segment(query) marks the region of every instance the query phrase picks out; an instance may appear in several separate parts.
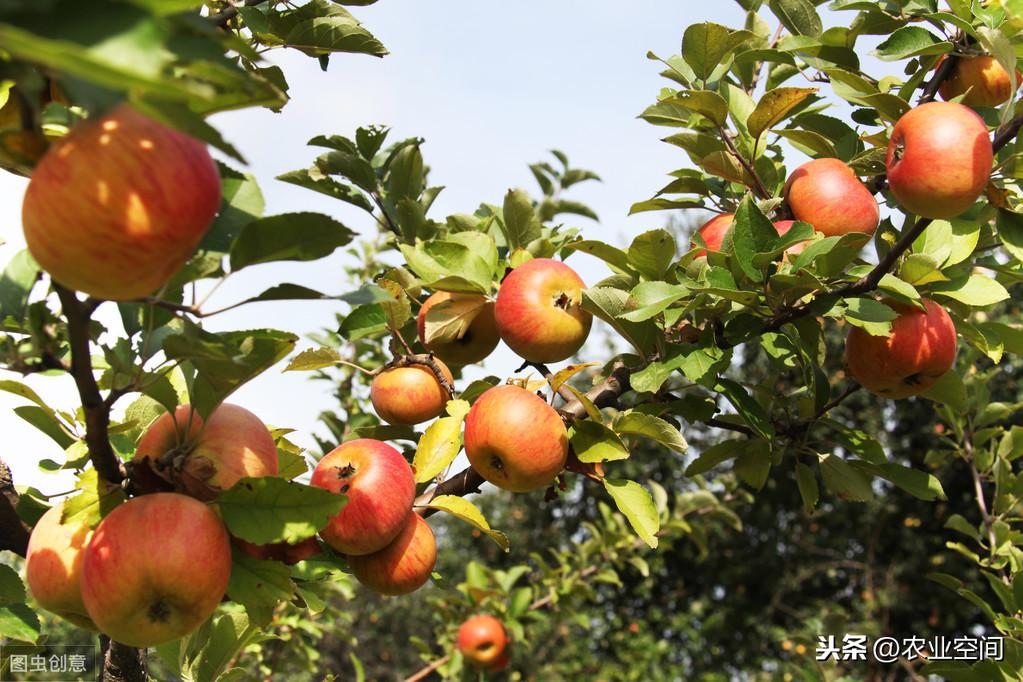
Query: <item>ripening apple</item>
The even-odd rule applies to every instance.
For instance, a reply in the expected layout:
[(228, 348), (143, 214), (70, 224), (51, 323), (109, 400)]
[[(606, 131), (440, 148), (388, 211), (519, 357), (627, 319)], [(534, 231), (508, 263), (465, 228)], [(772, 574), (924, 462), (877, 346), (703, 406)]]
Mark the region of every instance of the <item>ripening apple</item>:
[(310, 484), (348, 497), (347, 503), (320, 532), (321, 537), (334, 549), (348, 555), (367, 555), (381, 550), (397, 536), (408, 521), (415, 495), (415, 481), (410, 465), (398, 451), (382, 441), (370, 439), (356, 439), (344, 443), (323, 457), (317, 465), (311, 477)]
[(176, 493), (154, 493), (133, 498), (111, 511), (96, 528), (83, 554), (81, 580), (82, 598), (87, 612), (100, 631), (115, 641), (131, 646), (145, 648), (176, 640), (194, 631), (209, 618), (223, 598), (231, 571), (231, 551), (228, 533), (218, 514), (201, 501)]
[(372, 590), (381, 594), (394, 596), (408, 594), (425, 584), (433, 570), (436, 560), (436, 542), (432, 529), (421, 516), (413, 512), (409, 516), (399, 533), (389, 545), (372, 554), (348, 557), (349, 567), (360, 582)]
[(495, 318), (501, 338), (516, 354), (528, 361), (544, 363), (564, 360), (578, 351), (586, 340), (592, 324), (592, 315), (581, 307), (584, 283), (574, 270), (558, 260), (538, 258), (526, 262), (514, 269), (503, 281), (496, 299)]
[(564, 468), (568, 452), (568, 434), (564, 423), (556, 411), (535, 393), (514, 385), (503, 385), (486, 390), (473, 405), (465, 419), (464, 441), (466, 454), (473, 468), (487, 480), (498, 487), (514, 492), (528, 492), (543, 488), (553, 483), (556, 477)]
[(80, 581), (83, 552), (92, 534), (92, 529), (82, 520), (68, 519), (66, 523), (61, 524), (63, 504), (58, 504), (47, 511), (36, 523), (30, 536), (26, 556), (26, 579), (29, 589), (39, 606), (62, 617), (77, 626), (94, 630), (96, 626), (88, 616), (81, 597)]
[(218, 169), (203, 143), (141, 114), (124, 104), (103, 117), (81, 123), (51, 147), (34, 169), (24, 198), (22, 218), (26, 242), (33, 257), (58, 283), (100, 299), (129, 300), (153, 294), (177, 272), (197, 247), (220, 207), (221, 191)]
[[(409, 366), (388, 368), (375, 376), (371, 384), (370, 399), (378, 416), (387, 423), (397, 425), (415, 425), (432, 419), (443, 413), (447, 403), (451, 398), (451, 394), (441, 383), (431, 368), (425, 365), (414, 364)], [(453, 377), (447, 366), (439, 359), (433, 358), (449, 385), (453, 384)]]
[(805, 163), (792, 172), (785, 184), (783, 194), (794, 217), (813, 226), (816, 231), (828, 236), (841, 236), (852, 232), (873, 233), (879, 222), (879, 208), (876, 199), (847, 164), (836, 158), (820, 158)]
[[(733, 224), (734, 218), (734, 214), (730, 213), (723, 213), (716, 216), (699, 228), (698, 232), (708, 248), (706, 249), (700, 249), (697, 253), (697, 257), (703, 256), (707, 255), (707, 249), (711, 251), (716, 252), (720, 251), (725, 236)], [(691, 247), (698, 246), (694, 240)]]
[(501, 621), (491, 615), (476, 615), (463, 622), (458, 631), (457, 642), (458, 649), (467, 660), (480, 667), (488, 667), (496, 663), (505, 654), (505, 650), (508, 643), (508, 636)]
[(962, 104), (946, 102), (928, 102), (912, 109), (902, 116), (893, 128), (887, 151), (887, 175), (890, 188), (897, 201), (908, 212), (925, 218), (938, 219), (954, 218), (970, 208), (983, 191), (990, 176), (993, 157), (992, 145), (986, 125), (978, 114)]
[[(222, 403), (205, 420), (188, 405), (177, 406), (173, 417), (169, 412), (162, 415), (150, 425), (139, 441), (135, 456), (135, 460), (148, 460), (153, 471), (175, 486), (178, 491), (206, 500), (213, 499), (220, 491), (228, 489), (243, 477), (275, 476), (278, 472), (278, 454), (272, 435), (262, 421), (250, 411), (237, 405)], [(161, 468), (161, 462), (181, 456), (180, 465)]]
[(279, 561), (291, 566), (321, 553), (320, 547), (314, 536), (293, 544), (285, 542), (272, 543), (263, 545), (248, 542), (236, 537), (231, 539), (239, 550), (247, 555), (258, 559)]
[(869, 391), (886, 398), (899, 399), (919, 394), (933, 386), (954, 364), (957, 345), (957, 332), (951, 319), (943, 307), (929, 299), (923, 299), (926, 311), (900, 303), (887, 303), (900, 315), (892, 323), (890, 336), (872, 336), (862, 329), (854, 327), (849, 332), (846, 344), (846, 362), (851, 375)]
[[(480, 362), (491, 354), (500, 341), (495, 318), (495, 304), (484, 296), (475, 294), (445, 292), (441, 291), (433, 294), (424, 302), (417, 317), (417, 329), (419, 338), (424, 347), (438, 358), (453, 366), (462, 366)], [(475, 315), (458, 337), (448, 341), (435, 341), (427, 342), (426, 322), (432, 308), (449, 301), (448, 306), (462, 310), (475, 310)]]
[[(1004, 67), (992, 55), (965, 56), (959, 55), (951, 73), (939, 86), (939, 93), (943, 99), (948, 100), (964, 95), (960, 102), (965, 105), (973, 107), (996, 107), (1006, 102), (1013, 94), (1012, 80)], [(1016, 87), (1018, 88), (1023, 78), (1019, 70), (1016, 70)], [(936, 65), (937, 70), (947, 57), (943, 55)]]

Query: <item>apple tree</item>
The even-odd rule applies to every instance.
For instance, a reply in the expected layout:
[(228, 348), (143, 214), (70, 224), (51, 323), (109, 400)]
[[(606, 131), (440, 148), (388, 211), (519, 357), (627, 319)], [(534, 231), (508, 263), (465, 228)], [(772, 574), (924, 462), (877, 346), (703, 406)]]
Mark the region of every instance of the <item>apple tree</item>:
[[(3, 464), (2, 549), (25, 558), (25, 581), (6, 564), (0, 635), (30, 644), (44, 639), (40, 609), (101, 636), (104, 679), (145, 679), (150, 648), (170, 675), (208, 680), (245, 677), (248, 659), (273, 676), (278, 641), (333, 637), (308, 614), (335, 614), (355, 583), (404, 600), (434, 577), (439, 624), (410, 680), (512, 670), (522, 648), (558, 655), (530, 634), (549, 625), (547, 611), (581, 609), (628, 566), (646, 576), (660, 543), (690, 542), (706, 553), (709, 536), (743, 522), (733, 507), (789, 482), (775, 508), (808, 515), (893, 494), (929, 504), (952, 502), (937, 472), (967, 472), (972, 486), (947, 515), (948, 551), (971, 562), (959, 575), (933, 570), (926, 577), (979, 609), (1006, 642), (1003, 660), (910, 662), (910, 672), (967, 680), (1012, 679), (1023, 666), (1023, 576), (1018, 525), (1020, 426), (1012, 421), (1019, 394), (996, 387), (1023, 348), (1011, 292), (1023, 260), (1015, 92), (1023, 9), (1013, 1), (835, 0), (823, 16), (811, 0), (741, 0), (743, 27), (699, 23), (684, 27), (680, 54), (655, 60), (669, 84), (640, 115), (686, 156), (665, 186), (631, 212), (703, 210), (716, 213), (688, 238), (666, 228), (645, 231), (619, 246), (570, 225), (597, 216), (570, 189), (598, 177), (559, 152), (530, 168), (540, 194), (514, 188), (469, 212), (439, 217), (421, 138), (400, 138), (380, 124), (314, 135), (310, 165), (277, 178), (363, 210), (366, 222), (357, 228), (307, 210), (268, 216), (243, 153), (205, 119), (221, 110), (288, 105), (287, 74), (262, 56), (272, 50), (298, 50), (329, 70), (342, 52), (383, 57), (388, 50), (345, 6), (370, 2), (291, 2), (15, 0), (0, 7), (0, 164), (29, 178), (21, 213), (27, 248), (6, 266), (0, 286), (4, 370), (24, 377), (0, 385), (26, 402), (15, 414), (44, 432), (65, 455), (40, 467), (74, 473), (75, 492), (56, 496), (17, 486)], [(229, 398), (240, 386), (283, 368), (335, 382), (343, 413), (324, 418), (332, 436), (313, 466), (282, 425), (275, 428)], [(318, 260), (348, 245), (352, 252), (349, 290), (324, 292), (282, 281), (217, 310), (205, 299), (229, 274), (271, 262)], [(513, 542), (484, 510), (495, 497), (513, 506), (568, 510), (583, 495), (598, 510), (584, 537), (547, 555)], [(211, 331), (203, 321), (228, 309), (280, 300), (321, 300), (328, 333), (311, 341), (277, 328)], [(943, 427), (923, 464), (886, 432), (891, 420), (862, 417), (864, 411), (896, 416), (904, 401)], [(434, 572), (446, 540), (459, 531), (521, 555), (501, 569), (468, 558), (462, 571)], [(73, 378), (78, 404), (50, 406), (29, 384), (55, 374)], [(523, 361), (511, 376), (489, 376), (487, 358), (501, 342)], [(685, 457), (685, 480), (656, 481), (653, 462), (667, 451)], [(588, 256), (606, 264), (606, 278), (585, 283), (571, 265)], [(827, 665), (794, 657), (787, 671), (816, 676)], [(434, 533), (439, 513), (460, 522)], [(687, 434), (699, 434), (699, 453), (688, 455)]]

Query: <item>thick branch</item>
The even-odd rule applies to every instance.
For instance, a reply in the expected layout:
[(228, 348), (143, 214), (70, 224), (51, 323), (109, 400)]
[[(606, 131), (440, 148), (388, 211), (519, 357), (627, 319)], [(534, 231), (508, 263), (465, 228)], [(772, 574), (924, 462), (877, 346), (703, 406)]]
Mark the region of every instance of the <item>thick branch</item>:
[(109, 482), (119, 484), (125, 477), (118, 458), (111, 446), (108, 433), (110, 406), (101, 395), (91, 364), (89, 327), (91, 310), (89, 305), (79, 300), (75, 293), (54, 282), (53, 287), (59, 297), (67, 323), (71, 356), (71, 371), (81, 400), (86, 422), (86, 432), (85, 439), (91, 460), (98, 473)]
[(101, 682), (143, 682), (148, 679), (146, 664), (146, 650), (134, 648), (111, 640), (105, 636), (101, 635), (101, 643), (103, 654), (103, 661)]
[(26, 554), (30, 530), (17, 514), (16, 509), (19, 500), (19, 496), (14, 487), (13, 480), (10, 470), (6, 463), (0, 460), (0, 550), (9, 550), (21, 556)]

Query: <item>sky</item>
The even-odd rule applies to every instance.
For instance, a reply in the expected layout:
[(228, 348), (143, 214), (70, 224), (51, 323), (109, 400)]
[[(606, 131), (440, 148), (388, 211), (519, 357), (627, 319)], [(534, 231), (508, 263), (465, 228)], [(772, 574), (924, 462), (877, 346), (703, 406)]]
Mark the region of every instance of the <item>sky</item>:
[[(373, 6), (352, 8), (354, 13), (392, 52), (382, 60), (362, 55), (335, 55), (326, 74), (312, 58), (276, 50), (271, 57), (287, 73), (292, 100), (280, 114), (255, 109), (217, 115), (210, 120), (244, 156), (266, 195), (266, 214), (320, 210), (365, 235), (375, 228), (364, 214), (337, 201), (272, 179), (282, 172), (308, 166), (318, 152), (304, 143), (315, 134), (353, 134), (357, 126), (374, 123), (392, 126), (394, 139), (421, 136), (432, 185), (445, 185), (430, 214), (439, 219), (454, 212), (470, 213), (483, 201), (499, 204), (507, 189), (519, 186), (538, 193), (527, 164), (550, 159), (548, 149), (562, 149), (575, 166), (595, 170), (604, 181), (576, 186), (569, 196), (593, 206), (602, 221), (568, 217), (567, 224), (582, 228), (584, 237), (624, 245), (641, 232), (663, 226), (668, 213), (627, 214), (631, 203), (648, 198), (669, 180), (665, 173), (688, 164), (684, 152), (660, 141), (668, 132), (636, 118), (668, 82), (659, 76), (660, 64), (645, 57), (649, 50), (666, 57), (679, 52), (683, 28), (695, 22), (714, 21), (737, 29), (744, 17), (736, 3), (652, 0), (628, 4), (606, 0), (520, 0), (512, 4), (473, 0), (381, 0)], [(281, 373), (284, 362), (242, 388), (228, 399), (253, 411), (270, 425), (297, 429), (292, 439), (306, 447), (315, 447), (316, 415), (335, 406), (327, 382), (312, 382), (306, 373)], [(0, 456), (12, 467), (17, 485), (33, 485), (50, 494), (67, 489), (68, 478), (42, 474), (35, 464), (42, 458), (62, 459), (58, 446), (9, 411), (26, 401), (0, 393), (0, 418), (6, 447)], [(218, 308), (257, 293), (273, 283), (289, 281), (334, 294), (345, 292), (340, 252), (319, 262), (258, 265), (244, 270), (217, 291), (208, 306)], [(321, 301), (255, 304), (205, 321), (211, 331), (273, 327), (305, 335), (331, 325), (342, 304)], [(26, 181), (9, 174), (0, 175), (0, 263), (24, 248), (19, 211)], [(69, 377), (35, 377), (24, 380), (57, 408), (70, 409), (79, 403)], [(607, 275), (606, 267), (585, 255), (569, 261), (591, 283)], [(487, 372), (509, 376), (518, 363), (504, 348), (487, 363)], [(115, 306), (106, 303), (97, 314), (102, 321), (116, 325)], [(0, 378), (21, 378), (1, 371)], [(298, 349), (313, 345), (304, 338)]]

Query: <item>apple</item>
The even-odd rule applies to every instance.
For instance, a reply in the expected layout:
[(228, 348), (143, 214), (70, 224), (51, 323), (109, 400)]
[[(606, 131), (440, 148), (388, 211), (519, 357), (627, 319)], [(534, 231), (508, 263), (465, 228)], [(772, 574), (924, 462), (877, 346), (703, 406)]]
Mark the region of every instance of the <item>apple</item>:
[(348, 497), (347, 503), (319, 534), (334, 549), (347, 555), (367, 555), (381, 550), (395, 538), (406, 524), (415, 498), (415, 483), (411, 467), (399, 452), (382, 441), (370, 439), (355, 439), (342, 444), (323, 457), (317, 465), (311, 477), (311, 484)]
[(514, 492), (528, 492), (547, 487), (564, 468), (568, 452), (568, 434), (564, 423), (556, 411), (535, 393), (514, 385), (503, 385), (486, 390), (472, 406), (465, 420), (464, 443), (467, 456), (473, 468), (484, 478), (498, 487)]
[[(218, 406), (205, 421), (188, 405), (177, 406), (174, 415), (164, 413), (150, 425), (140, 439), (135, 456), (135, 460), (147, 460), (152, 470), (169, 482), (179, 491), (207, 500), (215, 498), (218, 493), (231, 487), (242, 477), (276, 476), (278, 472), (278, 453), (273, 437), (263, 422), (249, 410), (236, 405), (225, 403)], [(181, 459), (168, 468), (163, 463), (168, 457)]]
[[(724, 239), (734, 220), (734, 214), (730, 213), (723, 213), (716, 216), (710, 220), (701, 227), (697, 231), (707, 246), (707, 249), (702, 249), (696, 253), (698, 257), (707, 255), (708, 248), (711, 252), (719, 252)], [(696, 247), (697, 245), (694, 240), (691, 247)]]
[(494, 673), (499, 672), (505, 668), (510, 662), (510, 655), (507, 651), (493, 663), (485, 667), (485, 671)]
[[(948, 100), (964, 95), (960, 102), (965, 105), (973, 107), (996, 107), (1007, 101), (1013, 94), (1012, 80), (1006, 70), (993, 56), (987, 55), (970, 56), (960, 55), (957, 59), (952, 72), (939, 86), (939, 93), (943, 99)], [(1023, 77), (1019, 70), (1016, 70), (1016, 85), (1018, 89)], [(947, 57), (943, 55), (936, 65), (937, 70)]]
[(262, 545), (251, 543), (235, 537), (233, 541), (236, 547), (242, 552), (249, 556), (259, 559), (280, 561), (288, 565), (293, 565), (321, 553), (320, 547), (314, 536), (293, 544), (285, 542), (273, 543)]
[(26, 242), (33, 257), (58, 283), (100, 299), (129, 300), (153, 294), (177, 272), (197, 247), (220, 207), (221, 191), (218, 169), (203, 143), (143, 115), (123, 104), (103, 117), (83, 122), (51, 147), (34, 169), (24, 199), (22, 216)]
[(584, 283), (570, 267), (556, 259), (531, 259), (510, 272), (502, 283), (496, 299), (495, 318), (500, 336), (513, 351), (525, 360), (542, 363), (561, 361), (573, 355), (585, 342), (592, 324), (592, 315), (581, 307)]
[[(811, 240), (806, 240), (792, 245), (785, 249), (785, 257), (799, 255), (811, 242)], [(779, 236), (784, 236), (792, 227), (796, 221), (792, 220), (775, 221), (773, 224)]]
[(457, 647), (464, 657), (477, 666), (487, 667), (497, 662), (504, 654), (508, 641), (508, 637), (503, 625), (497, 618), (489, 615), (476, 615), (466, 620), (459, 628), (457, 639)]
[[(451, 398), (451, 394), (441, 383), (430, 367), (425, 365), (413, 364), (407, 366), (390, 368), (383, 371), (375, 376), (372, 382), (370, 395), (373, 406), (379, 417), (388, 424), (403, 425), (415, 425), (432, 419), (443, 413), (447, 403)], [(449, 385), (453, 384), (453, 377), (447, 366), (440, 359), (434, 358)]]
[(977, 113), (962, 104), (946, 102), (928, 102), (912, 109), (902, 116), (893, 128), (887, 151), (887, 177), (892, 194), (907, 212), (926, 218), (937, 219), (953, 218), (970, 208), (983, 191), (991, 173), (993, 150), (986, 125)]
[(870, 190), (864, 185), (849, 166), (839, 159), (831, 158), (821, 158), (807, 162), (796, 169), (788, 178), (783, 189), (783, 194), (794, 217), (812, 225), (816, 231), (828, 236), (841, 236), (852, 232), (872, 233), (876, 230), (880, 217), (878, 204)]
[(80, 582), (83, 552), (92, 534), (92, 529), (83, 520), (68, 519), (67, 523), (61, 524), (63, 504), (58, 504), (45, 512), (35, 525), (30, 536), (26, 556), (26, 579), (29, 589), (39, 606), (80, 627), (96, 630), (96, 626), (88, 616), (81, 595)]
[(226, 590), (231, 570), (231, 548), (228, 534), (219, 516), (203, 502), (177, 493), (156, 493), (133, 498), (113, 510), (100, 522), (82, 556), (81, 595), (87, 612), (100, 631), (115, 641), (131, 646), (145, 648), (179, 639), (201, 626), (217, 608)]
[[(480, 295), (463, 293), (435, 292), (424, 302), (417, 317), (417, 329), (419, 338), (424, 347), (438, 358), (454, 366), (462, 366), (480, 362), (491, 354), (500, 341), (495, 318), (495, 303)], [(437, 305), (451, 301), (445, 305), (451, 314), (474, 315), (468, 325), (457, 338), (449, 341), (433, 341), (428, 343), (426, 329), (427, 317), (440, 316), (441, 309), (435, 310), (434, 315), (430, 315), (429, 311)]]
[(846, 344), (846, 362), (851, 375), (869, 391), (886, 398), (899, 399), (919, 394), (933, 386), (941, 376), (953, 367), (957, 344), (957, 334), (953, 322), (943, 307), (929, 299), (923, 299), (926, 311), (900, 303), (888, 303), (900, 316), (892, 322), (891, 336), (872, 336), (862, 329), (853, 327), (849, 332)]
[(355, 577), (363, 584), (372, 590), (381, 594), (394, 596), (408, 594), (425, 584), (433, 570), (436, 560), (436, 543), (434, 534), (427, 522), (416, 513), (411, 513), (399, 533), (390, 544), (379, 551), (367, 555), (349, 556), (348, 563)]

